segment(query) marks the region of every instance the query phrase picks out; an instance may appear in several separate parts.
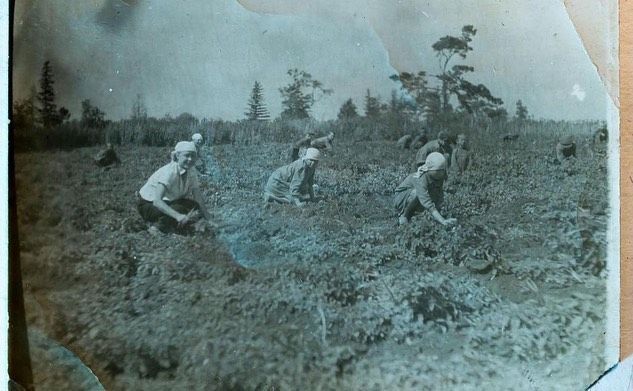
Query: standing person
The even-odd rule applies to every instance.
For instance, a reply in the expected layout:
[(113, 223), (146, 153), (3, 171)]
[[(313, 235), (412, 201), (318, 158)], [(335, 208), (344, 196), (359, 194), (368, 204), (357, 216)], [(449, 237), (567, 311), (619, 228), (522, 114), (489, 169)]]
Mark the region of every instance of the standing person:
[(428, 155), (424, 164), (418, 167), (417, 172), (408, 176), (395, 190), (394, 205), (399, 215), (398, 223), (401, 225), (407, 224), (413, 215), (422, 210), (427, 210), (431, 215), (435, 221), (445, 226), (455, 224), (457, 220), (453, 218), (446, 219), (439, 213), (443, 200), (443, 183), (447, 176), (446, 171), (446, 159), (441, 153), (433, 152)]
[(451, 166), (459, 176), (464, 173), (468, 167), (470, 163), (470, 151), (468, 150), (467, 139), (466, 134), (459, 134), (457, 138), (456, 146), (452, 153), (451, 158)]
[(434, 152), (438, 152), (444, 155), (445, 159), (448, 165), (448, 159), (450, 159), (452, 150), (448, 142), (448, 135), (445, 131), (440, 131), (436, 140), (432, 140), (428, 142), (418, 150), (415, 160), (415, 168), (416, 168), (424, 164), (428, 155)]
[(577, 157), (576, 156), (576, 143), (571, 135), (568, 135), (561, 138), (559, 142), (556, 146), (556, 156), (559, 163), (563, 163)]
[(173, 156), (174, 160), (153, 173), (138, 193), (139, 197), (137, 208), (141, 216), (146, 222), (154, 224), (154, 228), (166, 233), (171, 232), (180, 232), (196, 220), (196, 212), (202, 216), (194, 225), (195, 231), (204, 231), (210, 218), (199, 187), (197, 172), (194, 168), (197, 152), (195, 143), (187, 141), (183, 141), (176, 144)]
[(106, 148), (98, 153), (94, 158), (94, 162), (97, 166), (102, 167), (106, 167), (110, 166), (114, 164), (119, 165), (121, 162), (113, 148), (113, 145), (110, 143), (106, 143)]
[(311, 141), (310, 146), (317, 149), (321, 151), (329, 151), (332, 149), (332, 145), (334, 137), (334, 133), (330, 132), (327, 136), (322, 136), (324, 137), (317, 138)]
[(308, 148), (305, 155), (301, 158), (285, 166), (280, 167), (272, 173), (268, 180), (264, 190), (264, 198), (265, 202), (269, 202), (290, 203), (299, 206), (303, 206), (305, 202), (314, 200), (314, 175), (320, 156), (319, 150), (314, 148)]
[(307, 148), (311, 146), (311, 143), (314, 137), (314, 132), (310, 131), (304, 136), (304, 137), (294, 143), (293, 146), (291, 154), (291, 160), (292, 162), (296, 161), (299, 157), (299, 153), (301, 148)]

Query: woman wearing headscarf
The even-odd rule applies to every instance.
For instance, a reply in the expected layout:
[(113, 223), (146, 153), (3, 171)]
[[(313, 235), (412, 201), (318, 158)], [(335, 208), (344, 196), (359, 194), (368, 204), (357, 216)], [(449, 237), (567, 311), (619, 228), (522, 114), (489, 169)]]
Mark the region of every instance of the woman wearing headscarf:
[(195, 167), (200, 175), (205, 176), (209, 174), (207, 158), (206, 154), (204, 150), (204, 141), (203, 137), (200, 133), (196, 133), (192, 135), (191, 141), (195, 144), (197, 152), (197, 159), (195, 163)]
[(418, 167), (417, 172), (410, 175), (396, 188), (395, 193), (394, 204), (399, 216), (399, 225), (407, 224), (414, 214), (423, 210), (427, 210), (436, 221), (443, 225), (452, 225), (456, 223), (456, 219), (452, 218), (445, 219), (439, 212), (443, 201), (443, 183), (447, 176), (446, 171), (446, 159), (440, 152), (432, 152), (427, 156), (424, 164)]
[(205, 205), (199, 186), (198, 177), (194, 165), (197, 158), (197, 152), (195, 144), (190, 141), (182, 141), (176, 144), (173, 155), (173, 161), (154, 172), (139, 192), (138, 211), (145, 221), (152, 224), (162, 232), (177, 232), (194, 222), (199, 213), (202, 217), (195, 225), (195, 229), (200, 231), (204, 230), (210, 217)]
[(576, 143), (571, 135), (567, 135), (562, 137), (559, 142), (556, 146), (556, 154), (558, 162), (563, 163), (568, 160), (576, 157)]
[(269, 178), (265, 187), (264, 194), (264, 198), (265, 202), (291, 203), (302, 207), (306, 201), (314, 200), (314, 174), (319, 160), (320, 154), (319, 150), (315, 148), (308, 148), (304, 156), (287, 165), (281, 167), (274, 171)]

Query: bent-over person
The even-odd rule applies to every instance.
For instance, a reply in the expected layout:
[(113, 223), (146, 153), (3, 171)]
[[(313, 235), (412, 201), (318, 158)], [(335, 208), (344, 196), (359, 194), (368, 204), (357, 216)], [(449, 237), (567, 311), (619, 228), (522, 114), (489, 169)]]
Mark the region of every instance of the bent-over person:
[(561, 138), (559, 142), (556, 146), (556, 156), (559, 163), (564, 163), (573, 160), (576, 156), (576, 143), (571, 135), (568, 135)]
[(317, 149), (321, 151), (329, 151), (331, 150), (333, 145), (334, 134), (335, 133), (331, 132), (326, 136), (322, 136), (324, 137), (317, 138), (311, 141), (310, 146)]
[(97, 166), (102, 167), (106, 167), (110, 166), (114, 164), (119, 165), (121, 162), (113, 148), (112, 143), (106, 143), (106, 149), (100, 151), (94, 158), (94, 162)]
[(192, 142), (195, 144), (197, 153), (197, 158), (195, 163), (195, 167), (200, 174), (205, 175), (209, 175), (209, 170), (208, 170), (206, 157), (203, 149), (204, 147), (204, 140), (202, 135), (198, 133), (192, 134)]
[(428, 141), (427, 133), (426, 129), (423, 128), (411, 141), (410, 146), (411, 149), (418, 149), (425, 145)]
[(410, 135), (405, 135), (398, 139), (396, 144), (399, 150), (400, 149), (407, 149), (410, 147), (412, 139), (412, 136)]
[(293, 162), (299, 158), (299, 153), (302, 148), (306, 148), (310, 147), (314, 137), (314, 132), (310, 131), (302, 138), (294, 143), (292, 149), (291, 155), (290, 157), (292, 162)]
[(459, 134), (456, 142), (456, 146), (452, 153), (451, 158), (451, 163), (450, 165), (457, 174), (460, 175), (464, 173), (468, 167), (470, 163), (470, 151), (468, 150), (467, 139), (466, 134)]
[(304, 156), (287, 165), (280, 167), (272, 173), (268, 180), (264, 190), (264, 198), (265, 202), (273, 202), (294, 204), (298, 206), (303, 206), (305, 202), (314, 200), (314, 174), (319, 160), (320, 154), (319, 150), (314, 148), (308, 148)]
[(436, 140), (432, 140), (428, 142), (421, 147), (416, 154), (415, 163), (414, 169), (424, 164), (428, 155), (434, 152), (438, 152), (444, 156), (448, 166), (451, 163), (447, 160), (451, 157), (452, 150), (448, 142), (448, 135), (445, 131), (440, 131)]
[[(197, 172), (194, 167), (197, 156), (197, 152), (195, 144), (189, 141), (182, 141), (176, 144), (173, 156), (174, 160), (153, 173), (143, 187), (139, 190), (138, 211), (143, 219), (162, 232), (167, 233), (173, 232), (186, 233), (186, 228), (195, 222), (194, 227), (196, 231), (203, 231), (207, 226), (210, 216), (206, 208), (199, 186)], [(199, 214), (201, 218), (196, 222)]]
[(593, 136), (593, 143), (595, 144), (599, 144), (603, 142), (607, 142), (608, 138), (608, 130), (606, 126), (604, 126), (596, 130)]
[(433, 152), (427, 156), (425, 163), (418, 168), (417, 172), (410, 175), (395, 189), (394, 205), (399, 215), (398, 222), (401, 225), (407, 224), (413, 215), (424, 210), (428, 211), (435, 221), (443, 225), (451, 225), (456, 223), (456, 219), (452, 218), (445, 219), (439, 212), (443, 202), (443, 185), (447, 176), (446, 171), (446, 159), (441, 153)]

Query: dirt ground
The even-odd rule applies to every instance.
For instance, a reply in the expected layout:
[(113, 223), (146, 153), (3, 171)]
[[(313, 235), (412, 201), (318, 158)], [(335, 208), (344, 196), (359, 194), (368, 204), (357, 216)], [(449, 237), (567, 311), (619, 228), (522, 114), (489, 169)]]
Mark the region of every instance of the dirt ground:
[[(17, 154), (16, 168), (20, 248), (36, 385), (41, 389), (81, 389), (140, 390), (184, 389), (257, 390), (514, 389), (518, 390), (585, 389), (603, 370), (605, 295), (605, 242), (608, 211), (605, 152), (582, 149), (577, 163), (565, 168), (553, 162), (553, 139), (532, 139), (501, 145), (473, 139), (473, 164), (466, 176), (450, 178), (446, 186), (445, 214), (459, 219), (457, 228), (438, 227), (426, 215), (417, 215), (408, 226), (398, 227), (392, 204), (393, 190), (407, 174), (415, 151), (399, 151), (394, 144), (371, 142), (340, 144), (319, 163), (316, 180), (322, 201), (299, 208), (279, 205), (263, 208), (262, 189), (269, 174), (287, 160), (287, 145), (213, 146), (211, 174), (202, 179), (207, 204), (220, 228), (213, 232), (188, 236), (150, 234), (135, 209), (135, 194), (152, 172), (167, 162), (170, 148), (124, 147), (117, 149), (123, 165), (104, 170), (89, 163), (97, 149)], [(75, 358), (93, 372), (99, 383), (86, 371), (73, 368)]]

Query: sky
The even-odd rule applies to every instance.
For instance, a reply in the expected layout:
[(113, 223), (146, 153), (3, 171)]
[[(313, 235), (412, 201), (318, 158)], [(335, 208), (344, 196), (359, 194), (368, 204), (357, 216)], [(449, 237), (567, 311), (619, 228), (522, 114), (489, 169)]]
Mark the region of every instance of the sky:
[(111, 119), (128, 118), (137, 94), (142, 94), (149, 115), (159, 117), (187, 112), (200, 117), (230, 120), (244, 118), (250, 92), (256, 79), (263, 85), (265, 103), (274, 118), (282, 110), (279, 88), (289, 83), (287, 69), (296, 68), (307, 71), (334, 93), (320, 99), (313, 107), (313, 116), (321, 120), (335, 118), (342, 103), (351, 97), (360, 109), (367, 90), (387, 101), (393, 89), (400, 87), (388, 77), (401, 71), (438, 73), (438, 62), (430, 45), (444, 35), (459, 35), (463, 25), (472, 24), (478, 30), (468, 57), (453, 62), (473, 66), (476, 71), (468, 76), (470, 81), (485, 84), (494, 95), (503, 99), (510, 114), (514, 114), (516, 100), (520, 99), (535, 118), (560, 119), (606, 119), (607, 95), (594, 66), (586, 52), (560, 0), (483, 0), (473, 1), (419, 0), (318, 0), (298, 2), (294, 0), (197, 0), (161, 1), (138, 0), (44, 1), (24, 0), (16, 3), (14, 22), (13, 68), (14, 100), (27, 97), (32, 87), (37, 87), (42, 63), (50, 59), (53, 69), (58, 106), (66, 106), (78, 119), (82, 100), (89, 99)]

